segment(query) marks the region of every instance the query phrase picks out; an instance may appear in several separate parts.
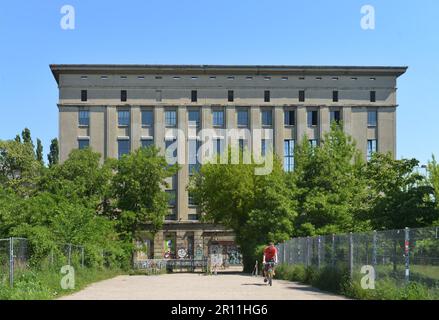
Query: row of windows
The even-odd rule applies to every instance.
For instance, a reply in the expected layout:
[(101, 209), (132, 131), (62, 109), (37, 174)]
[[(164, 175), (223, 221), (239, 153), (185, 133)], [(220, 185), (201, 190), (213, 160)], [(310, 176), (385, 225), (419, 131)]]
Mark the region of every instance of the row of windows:
[[(109, 79), (109, 76), (105, 75), (101, 75), (100, 77), (103, 81)], [(183, 78), (180, 76), (172, 76), (173, 80), (179, 80)], [(245, 80), (252, 80), (255, 78), (252, 76), (245, 76)], [(235, 80), (235, 76), (227, 76), (226, 79), (229, 80)], [(332, 80), (337, 80), (341, 79), (337, 76), (333, 76), (329, 78)], [(159, 80), (163, 79), (163, 76), (158, 76), (157, 74), (154, 78), (154, 79)], [(137, 78), (143, 80), (145, 79), (145, 75), (138, 75)], [(266, 80), (270, 80), (273, 78), (270, 76), (264, 76), (263, 79)], [(281, 76), (280, 79), (283, 80), (287, 80), (290, 78), (287, 76)], [(124, 80), (128, 79), (128, 76), (124, 75), (121, 75), (120, 78)], [(88, 79), (88, 76), (82, 74), (81, 79), (84, 80)], [(199, 77), (197, 76), (191, 76), (190, 79), (195, 80), (199, 79)], [(298, 79), (300, 80), (304, 80), (307, 78), (304, 76), (299, 76)], [(324, 77), (318, 76), (314, 78), (317, 80), (323, 80), (323, 78)], [(209, 79), (214, 80), (218, 79), (217, 78), (216, 76), (210, 76)], [(374, 81), (376, 80), (376, 77), (369, 77), (369, 80)], [(350, 77), (350, 80), (358, 80), (358, 77)]]
[[(237, 112), (237, 125), (240, 127), (249, 127), (249, 120), (248, 109), (240, 108)], [(224, 110), (213, 110), (212, 115), (213, 127), (224, 127), (225, 119)], [(177, 110), (165, 110), (165, 127), (176, 127), (177, 123)], [(118, 126), (130, 126), (130, 111), (126, 110), (118, 110)], [(153, 126), (154, 118), (153, 111), (149, 110), (141, 111), (141, 116), (142, 126)], [(188, 117), (189, 125), (199, 127), (200, 125), (200, 110), (188, 110)], [(294, 126), (296, 122), (295, 110), (284, 110), (284, 125), (289, 126)], [(273, 120), (272, 110), (261, 110), (261, 121), (263, 126), (272, 126)], [(309, 127), (318, 125), (318, 110), (312, 110), (307, 112), (307, 123)], [(78, 114), (80, 126), (89, 126), (89, 110), (80, 110)], [(367, 123), (369, 127), (377, 127), (377, 110), (368, 110)], [(341, 120), (341, 114), (340, 110), (330, 111), (330, 122), (335, 122), (339, 123)]]
[[(191, 102), (198, 102), (198, 90), (191, 90)], [(126, 102), (128, 98), (127, 90), (121, 90), (120, 95), (120, 99), (122, 102)], [(88, 101), (88, 94), (87, 90), (81, 90), (81, 101), (84, 102)], [(270, 90), (264, 90), (264, 102), (270, 102), (271, 98)], [(305, 102), (306, 99), (305, 90), (299, 90), (299, 102)], [(339, 91), (332, 91), (332, 102), (339, 102)], [(229, 102), (234, 102), (234, 90), (228, 90), (227, 98)], [(376, 91), (370, 91), (370, 102), (376, 102)], [(158, 91), (156, 98), (157, 101), (161, 101), (161, 91)]]
[[(198, 170), (201, 164), (197, 154), (202, 142), (198, 140), (189, 140), (188, 144), (189, 170), (190, 174)], [(284, 141), (284, 165), (285, 171), (291, 171), (294, 167), (294, 155), (295, 139), (289, 139)], [(130, 152), (130, 139), (118, 139), (118, 157), (119, 159), (124, 155)], [(377, 139), (367, 140), (367, 158), (369, 161), (373, 153), (377, 152)], [(224, 139), (213, 139), (214, 155), (218, 155), (224, 152)], [(177, 147), (168, 148), (177, 141), (175, 140), (166, 140), (165, 144), (167, 152), (170, 152), (169, 157), (177, 157)], [(80, 138), (78, 141), (78, 148), (83, 149), (89, 147), (89, 138)], [(268, 145), (268, 140), (262, 138), (261, 143), (261, 155), (265, 157)], [(154, 139), (141, 139), (141, 147), (148, 147), (154, 144)], [(246, 146), (246, 141), (243, 139), (239, 139), (238, 147), (242, 152)], [(310, 146), (314, 147), (318, 146), (318, 139), (309, 139)]]

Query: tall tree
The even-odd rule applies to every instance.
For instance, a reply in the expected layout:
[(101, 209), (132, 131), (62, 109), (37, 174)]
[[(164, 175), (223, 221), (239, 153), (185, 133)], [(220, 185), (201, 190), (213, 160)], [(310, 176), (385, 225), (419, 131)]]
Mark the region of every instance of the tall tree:
[(364, 163), (361, 159), (361, 153), (357, 150), (355, 142), (352, 138), (344, 133), (341, 125), (333, 123), (329, 132), (326, 133), (319, 147), (311, 147), (306, 136), (302, 139), (302, 143), (297, 146), (295, 152), (296, 168), (291, 176), (293, 180), (291, 184), (297, 187), (298, 210), (300, 214), (296, 222), (297, 234), (302, 236), (357, 231), (367, 228), (366, 224), (359, 224), (355, 217), (365, 209), (367, 194), (367, 184), (361, 173)]
[(265, 175), (255, 175), (256, 164), (231, 164), (229, 155), (229, 164), (204, 164), (198, 173), (191, 178), (189, 190), (199, 206), (201, 211), (205, 213), (203, 220), (220, 224), (232, 229), (236, 235), (236, 242), (240, 245), (243, 256), (245, 270), (250, 270), (254, 264), (254, 255), (257, 248), (271, 240), (276, 242), (288, 239), (293, 231), (293, 223), (296, 213), (292, 200), (291, 192), (286, 183), (281, 163), (278, 159), (274, 160), (272, 173)]
[(21, 143), (21, 138), (19, 134), (17, 134), (15, 138), (15, 141), (19, 143)]
[(435, 199), (437, 209), (439, 210), (439, 165), (436, 160), (434, 155), (432, 155), (432, 160), (430, 161), (429, 162), (427, 167), (429, 184), (430, 183), (434, 190), (434, 201)]
[(366, 173), (369, 183), (373, 206), (369, 212), (370, 221), (375, 229), (400, 229), (406, 227), (422, 227), (431, 225), (438, 217), (434, 201), (434, 190), (431, 185), (425, 184), (425, 177), (414, 170), (418, 166), (419, 161), (415, 159), (408, 159), (396, 160), (389, 154), (384, 154), (376, 153), (372, 157), (367, 166)]
[(32, 143), (31, 133), (29, 129), (27, 128), (25, 128), (22, 132), (22, 137), (23, 143), (27, 143), (32, 145), (33, 148), (33, 141)]
[(159, 155), (158, 149), (153, 146), (146, 148), (141, 148), (123, 157), (117, 162), (116, 169), (116, 173), (113, 179), (114, 196), (117, 200), (117, 208), (122, 210), (119, 223), (122, 232), (124, 232), (127, 239), (133, 240), (136, 236), (136, 231), (143, 225), (150, 224), (154, 233), (162, 227), (164, 219), (168, 212), (168, 195), (163, 189), (166, 178), (173, 176), (177, 172), (178, 166), (169, 166), (164, 156)]
[(51, 140), (50, 151), (48, 155), (47, 154), (49, 165), (49, 167), (55, 165), (59, 163), (59, 147), (58, 140), (59, 139), (55, 138)]
[(38, 161), (42, 164), (44, 164), (43, 157), (43, 147), (40, 139), (37, 139), (36, 156), (37, 161)]

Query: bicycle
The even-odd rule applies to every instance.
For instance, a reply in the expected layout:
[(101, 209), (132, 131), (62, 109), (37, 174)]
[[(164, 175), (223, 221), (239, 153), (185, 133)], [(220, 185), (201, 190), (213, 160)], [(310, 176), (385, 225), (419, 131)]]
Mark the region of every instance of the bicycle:
[(271, 261), (265, 263), (265, 268), (266, 277), (268, 281), (268, 285), (272, 286), (272, 281), (274, 274), (274, 270), (275, 262)]

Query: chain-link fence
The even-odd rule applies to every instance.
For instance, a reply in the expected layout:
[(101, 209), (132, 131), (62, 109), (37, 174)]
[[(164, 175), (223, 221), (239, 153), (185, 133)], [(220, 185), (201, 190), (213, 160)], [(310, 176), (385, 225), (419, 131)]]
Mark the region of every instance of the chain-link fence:
[(279, 245), (279, 257), (280, 263), (295, 265), (301, 265), (318, 268), (330, 267), (349, 272), (352, 278), (364, 275), (361, 269), (365, 266), (373, 266), (376, 280), (385, 279), (391, 279), (398, 283), (402, 284), (412, 281), (422, 283), (430, 287), (439, 288), (439, 227), (429, 227), (431, 228), (406, 229), (382, 231), (298, 238), (294, 238)]
[(102, 249), (90, 248), (87, 251), (85, 246), (70, 244), (58, 244), (50, 248), (46, 248), (42, 249), (37, 246), (32, 246), (27, 239), (12, 237), (5, 239), (0, 239), (0, 285), (8, 284), (13, 287), (15, 277), (23, 271), (30, 269), (36, 269), (59, 268), (65, 265), (70, 265), (76, 268), (82, 268), (90, 265), (90, 260), (97, 261), (96, 257), (91, 257), (92, 254), (98, 255), (101, 261), (102, 267), (108, 267), (112, 258), (111, 254)]

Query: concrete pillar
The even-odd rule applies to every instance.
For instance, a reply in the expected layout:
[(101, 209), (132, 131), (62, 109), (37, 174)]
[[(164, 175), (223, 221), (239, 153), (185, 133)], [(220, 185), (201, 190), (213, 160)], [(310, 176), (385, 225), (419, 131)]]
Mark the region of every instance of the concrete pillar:
[(117, 110), (115, 106), (107, 106), (106, 111), (107, 115), (106, 116), (106, 125), (107, 147), (107, 158), (116, 158), (118, 157), (117, 142), (117, 131), (118, 127)]
[(138, 106), (132, 106), (130, 109), (130, 139), (131, 151), (134, 151), (140, 148), (140, 144), (141, 122), (141, 116), (140, 107)]
[(156, 106), (154, 109), (154, 140), (156, 147), (160, 149), (160, 154), (164, 155), (165, 153), (165, 129), (164, 114), (164, 110), (163, 106)]
[(226, 123), (226, 128), (228, 129), (237, 128), (237, 120), (235, 108), (234, 106), (227, 106), (225, 107)]
[(320, 119), (319, 126), (319, 141), (322, 141), (325, 133), (330, 131), (330, 120), (329, 107), (325, 106), (321, 106), (319, 109), (319, 121)]
[(296, 139), (298, 144), (302, 142), (303, 138), (307, 131), (307, 110), (305, 106), (298, 106), (296, 112), (296, 135)]
[(383, 153), (391, 152), (394, 158), (396, 155), (396, 107), (382, 107), (377, 108), (378, 112), (377, 119), (377, 144), (378, 152)]
[(283, 107), (277, 105), (274, 109), (274, 138), (273, 136), (274, 142), (274, 150), (277, 155), (280, 159), (283, 159), (284, 153), (283, 147), (284, 141), (284, 111)]
[(96, 106), (98, 107), (93, 107), (89, 109), (90, 111), (89, 116), (90, 114), (90, 123), (89, 127), (90, 141), (90, 146), (92, 150), (101, 154), (101, 161), (103, 161), (105, 154), (105, 108), (101, 106)]
[(187, 121), (187, 114), (185, 105), (178, 107), (178, 113), (177, 117), (178, 123), (178, 129), (184, 133), (184, 141), (179, 141), (177, 153), (184, 152), (184, 162), (181, 167), (178, 173), (177, 204), (177, 216), (179, 220), (188, 220), (188, 196), (186, 188), (188, 184), (189, 180), (188, 153), (188, 141), (187, 136), (188, 132)]
[(352, 112), (352, 108), (350, 107), (342, 107), (341, 111), (342, 113), (343, 128), (345, 133), (349, 135), (353, 134), (352, 133), (351, 122)]
[(59, 132), (60, 159), (61, 164), (67, 159), (69, 154), (73, 149), (78, 147), (77, 137), (78, 133), (78, 107), (59, 107), (59, 118), (60, 128), (64, 128)]
[(155, 259), (163, 259), (164, 251), (164, 238), (163, 231), (160, 230), (155, 234), (154, 241), (153, 255)]

